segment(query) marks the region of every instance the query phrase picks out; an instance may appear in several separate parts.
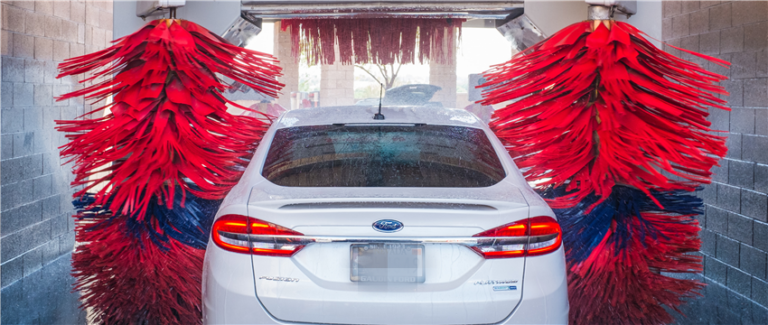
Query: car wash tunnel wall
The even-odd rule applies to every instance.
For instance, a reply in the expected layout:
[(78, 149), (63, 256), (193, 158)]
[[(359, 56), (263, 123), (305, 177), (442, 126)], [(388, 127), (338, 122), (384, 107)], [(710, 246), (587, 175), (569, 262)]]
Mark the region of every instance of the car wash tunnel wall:
[[(135, 15), (136, 1), (2, 1), (2, 76), (0, 142), (0, 238), (1, 295), (0, 320), (3, 324), (85, 324), (85, 312), (78, 309), (78, 293), (71, 293), (70, 256), (75, 245), (71, 201), (71, 166), (60, 160), (58, 147), (65, 143), (64, 135), (54, 130), (54, 119), (72, 119), (97, 106), (78, 99), (55, 102), (54, 97), (81, 87), (74, 78), (56, 79), (56, 65), (65, 59), (105, 48), (113, 40), (135, 30), (145, 22)], [(688, 317), (677, 320), (684, 324), (712, 323), (725, 324), (768, 324), (768, 1), (663, 1), (638, 3), (638, 14), (626, 20), (668, 45), (662, 45), (666, 51), (703, 65), (709, 70), (728, 76), (723, 86), (732, 94), (726, 98), (731, 111), (711, 110), (713, 127), (727, 135), (728, 155), (714, 171), (714, 182), (699, 193), (706, 205), (706, 213), (700, 217), (704, 273), (692, 276), (708, 283), (703, 295), (683, 308)], [(586, 17), (586, 5), (583, 1), (527, 2), (518, 2), (531, 20), (547, 35)], [(354, 66), (338, 64), (320, 66), (320, 99), (324, 106), (354, 104)], [(199, 1), (180, 8), (177, 15), (194, 21), (214, 31), (224, 32), (240, 11), (240, 2), (213, 2)], [(276, 27), (274, 31), (274, 55), (280, 59), (285, 75), (279, 80), (287, 85), (277, 103), (287, 108), (292, 107), (291, 93), (299, 90), (300, 68), (291, 55), (290, 35)], [(433, 98), (447, 107), (463, 107), (469, 104), (468, 95), (456, 91), (457, 67), (455, 59), (444, 64), (430, 64), (429, 83), (443, 88)], [(732, 62), (732, 68), (726, 69), (675, 49), (671, 45)], [(246, 104), (258, 102), (259, 98), (245, 96), (241, 98)]]

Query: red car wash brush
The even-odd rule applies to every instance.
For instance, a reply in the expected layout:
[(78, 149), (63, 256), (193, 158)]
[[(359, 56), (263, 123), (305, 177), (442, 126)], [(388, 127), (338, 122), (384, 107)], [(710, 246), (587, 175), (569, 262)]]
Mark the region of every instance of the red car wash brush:
[[(555, 210), (562, 225), (569, 269), (570, 324), (652, 324), (667, 323), (674, 320), (662, 306), (674, 309), (704, 285), (696, 281), (675, 279), (662, 274), (666, 272), (698, 272), (702, 270), (700, 257), (685, 254), (699, 250), (698, 225), (693, 216), (701, 213), (702, 201), (689, 193), (710, 182), (711, 170), (726, 153), (725, 137), (714, 135), (707, 118), (709, 109), (728, 109), (716, 95), (727, 93), (717, 84), (727, 77), (708, 72), (696, 64), (673, 56), (657, 48), (647, 40), (642, 32), (628, 24), (612, 20), (607, 7), (590, 6), (597, 18), (568, 26), (545, 40), (515, 55), (512, 60), (487, 72), (483, 105), (511, 103), (495, 112), (490, 125), (529, 180), (539, 184), (541, 193)], [(679, 49), (724, 66), (729, 64), (718, 59)]]
[[(310, 65), (319, 64), (332, 64), (337, 61), (343, 64), (362, 64), (369, 63), (386, 65), (398, 62), (403, 64), (419, 62), (424, 63), (428, 62), (445, 63), (452, 57), (455, 49), (448, 40), (460, 36), (461, 26), (467, 19), (405, 18), (377, 18), (373, 17), (331, 18), (317, 19), (311, 18), (283, 19), (280, 24), (283, 31), (290, 30), (292, 41), (292, 53), (296, 59), (300, 58), (300, 53), (306, 53)], [(338, 44), (339, 54), (338, 59), (334, 50), (334, 43)]]
[(269, 124), (272, 117), (235, 116), (227, 112), (227, 104), (249, 110), (225, 98), (221, 92), (230, 88), (220, 77), (224, 77), (248, 86), (266, 96), (275, 97), (282, 85), (275, 80), (281, 74), (276, 59), (269, 55), (237, 47), (193, 22), (174, 19), (161, 19), (150, 22), (135, 33), (114, 41), (114, 45), (101, 51), (67, 60), (59, 66), (61, 77), (86, 73), (93, 74), (83, 82), (94, 81), (93, 85), (61, 96), (58, 101), (80, 96), (98, 102), (112, 96), (112, 103), (89, 112), (86, 117), (108, 109), (102, 117), (57, 122), (59, 131), (66, 132), (69, 141), (60, 154), (74, 162), (76, 197), (78, 245), (73, 256), (73, 273), (77, 279), (77, 289), (83, 292), (83, 307), (92, 308), (95, 320), (103, 324), (192, 324), (201, 322), (200, 287), (202, 260), (213, 217), (221, 200), (237, 182)]

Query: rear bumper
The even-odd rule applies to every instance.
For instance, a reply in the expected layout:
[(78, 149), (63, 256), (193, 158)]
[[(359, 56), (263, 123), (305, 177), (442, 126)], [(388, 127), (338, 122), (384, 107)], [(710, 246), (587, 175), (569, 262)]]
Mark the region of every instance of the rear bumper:
[[(271, 316), (256, 297), (254, 280), (250, 256), (226, 252), (214, 245), (209, 245), (206, 254), (203, 277), (203, 308), (204, 324), (307, 324), (301, 323), (283, 322)], [(523, 299), (509, 317), (497, 324), (567, 324), (568, 315), (567, 286), (563, 250), (561, 247), (556, 253), (526, 259)], [(296, 306), (297, 313), (301, 311), (301, 306)]]
[(255, 295), (255, 287), (250, 256), (228, 252), (223, 250), (214, 244), (209, 244), (205, 256), (202, 287), (203, 319), (203, 324), (279, 324), (268, 315), (261, 305)]
[(568, 324), (569, 306), (567, 288), (566, 266), (563, 246), (555, 252), (547, 255), (526, 258), (526, 264), (523, 289), (523, 299), (510, 317), (500, 324)]

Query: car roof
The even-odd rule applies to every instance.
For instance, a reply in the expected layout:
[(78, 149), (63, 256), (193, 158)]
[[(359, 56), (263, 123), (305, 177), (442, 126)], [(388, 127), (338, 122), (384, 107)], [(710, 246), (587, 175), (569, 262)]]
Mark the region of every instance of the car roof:
[(386, 120), (374, 120), (373, 115), (378, 112), (378, 107), (354, 106), (337, 106), (335, 107), (327, 107), (298, 109), (285, 112), (275, 124), (280, 128), (302, 126), (340, 124), (384, 124), (421, 123), (439, 125), (463, 126), (479, 128), (486, 126), (472, 113), (462, 109), (454, 109), (434, 107), (418, 107), (406, 106), (382, 107), (382, 113)]

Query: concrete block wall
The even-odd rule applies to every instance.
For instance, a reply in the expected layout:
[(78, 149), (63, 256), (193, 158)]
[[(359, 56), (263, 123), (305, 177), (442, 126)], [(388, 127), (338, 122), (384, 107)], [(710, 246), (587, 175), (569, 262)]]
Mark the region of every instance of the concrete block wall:
[(457, 108), (457, 87), (456, 60), (455, 55), (452, 63), (444, 64), (430, 63), (429, 84), (438, 86), (442, 88), (440, 91), (436, 92), (431, 101), (440, 102), (447, 108)]
[(291, 105), (291, 92), (299, 92), (299, 65), (291, 54), (291, 46), (290, 31), (281, 31), (280, 23), (276, 21), (274, 29), (274, 54), (280, 61), (280, 66), (284, 69), (282, 70), (283, 76), (278, 80), (286, 86), (281, 91), (281, 93), (277, 100), (278, 104), (287, 109), (290, 109)]
[(714, 183), (706, 186), (701, 194), (706, 204), (706, 213), (700, 220), (702, 227), (704, 270), (702, 280), (708, 284), (703, 297), (685, 308), (689, 317), (680, 323), (757, 324), (768, 324), (768, 208), (768, 1), (663, 1), (662, 38), (668, 44), (716, 57), (733, 63), (729, 70), (666, 46), (666, 51), (704, 65), (709, 70), (728, 76), (729, 80), (721, 83), (731, 95), (725, 97), (732, 111), (712, 110), (709, 118), (714, 129), (725, 131), (722, 135), (727, 136), (728, 154), (719, 167), (714, 168)]
[(102, 49), (112, 40), (112, 1), (58, 1), (2, 1), (2, 64), (0, 154), (0, 266), (2, 270), (0, 281), (2, 303), (0, 321), (5, 324), (61, 324), (84, 323), (84, 313), (78, 310), (77, 294), (71, 294), (70, 255), (74, 246), (70, 181), (72, 177), (70, 165), (62, 166), (58, 147), (65, 143), (64, 136), (54, 130), (54, 120), (75, 119), (91, 107), (80, 98), (55, 103), (53, 97), (82, 87), (76, 78), (56, 79), (56, 65), (65, 59)]
[[(433, 62), (429, 63), (430, 72), (429, 73), (429, 83), (442, 88), (440, 91), (436, 92), (431, 101), (442, 103), (444, 107), (451, 108), (457, 108), (457, 60), (456, 51), (454, 51), (453, 56), (446, 64), (440, 64)], [(445, 48), (456, 48), (456, 38), (444, 38)]]
[[(320, 102), (321, 106), (331, 106), (354, 105), (354, 65), (343, 65), (338, 61), (331, 65), (321, 65), (320, 90)], [(336, 56), (339, 57), (339, 47), (335, 45)]]

